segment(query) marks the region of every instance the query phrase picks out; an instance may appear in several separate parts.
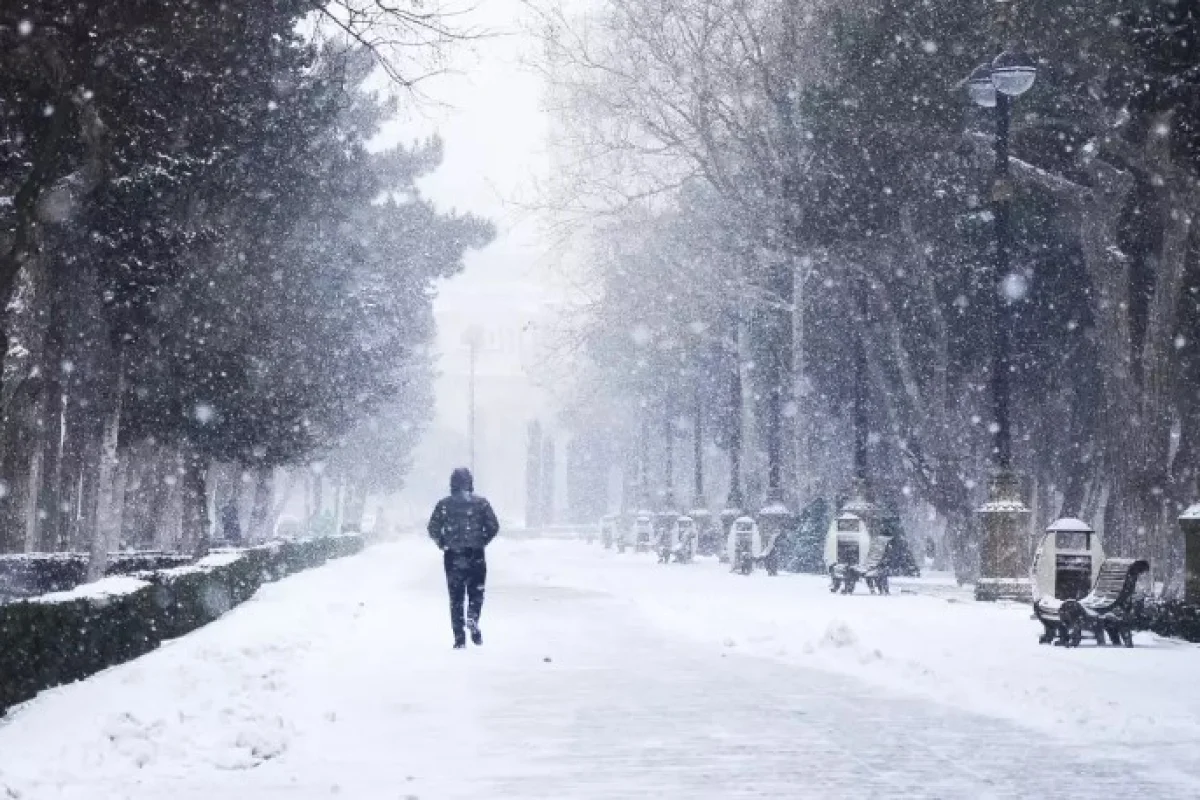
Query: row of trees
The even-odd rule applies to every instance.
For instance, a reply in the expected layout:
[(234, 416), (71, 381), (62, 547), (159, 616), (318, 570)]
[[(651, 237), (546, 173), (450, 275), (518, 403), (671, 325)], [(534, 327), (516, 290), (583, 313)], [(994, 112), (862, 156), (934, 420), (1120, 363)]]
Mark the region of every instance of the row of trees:
[(465, 250), (488, 242), (491, 227), (479, 219), (439, 213), (419, 197), (415, 182), (441, 161), (439, 142), (379, 149), (370, 145), (397, 107), (376, 89), (381, 64), (398, 81), (417, 63), (395, 60), (392, 45), (412, 45), (431, 54), (451, 35), (436, 15), (390, 10), (386, 5), (283, 0), (221, 4), (37, 0), (0, 9), (0, 247), (3, 443), (0, 551), (90, 549), (98, 566), (115, 546), (203, 547), (211, 527), (209, 477), (225, 475), (226, 495), (258, 531), (270, 523), (275, 470), (319, 461), (360, 494), (394, 489), (429, 406), (432, 283), (459, 270)]
[[(853, 439), (848, 433), (853, 383), (853, 336), (864, 335), (868, 359), (871, 472), (880, 492), (915, 512), (931, 507), (944, 524), (957, 571), (968, 578), (976, 563), (974, 509), (981, 502), (990, 453), (989, 330), (992, 292), (1005, 292), (1014, 336), (1015, 457), (1040, 524), (1053, 514), (1075, 513), (1102, 525), (1109, 551), (1152, 556), (1158, 564), (1177, 564), (1173, 516), (1193, 492), (1200, 432), (1200, 263), (1194, 220), (1200, 209), (1200, 4), (1192, 2), (1033, 0), (1011, 3), (906, 0), (836, 3), (819, 0), (609, 0), (585, 15), (544, 7), (545, 67), (554, 87), (563, 159), (553, 204), (564, 211), (603, 216), (588, 232), (588, 269), (598, 290), (567, 339), (586, 366), (572, 396), (572, 418), (607, 421), (636, 441), (639, 417), (688, 414), (688, 399), (699, 391), (715, 443), (728, 450), (730, 371), (745, 377), (751, 482), (762, 485), (759, 442), (771, 393), (781, 391), (790, 444), (784, 456), (790, 499), (803, 504), (845, 486)], [(1015, 269), (998, 287), (989, 279), (991, 116), (968, 103), (962, 83), (973, 68), (1008, 45), (998, 32), (1022, 44), (1038, 61), (1039, 83), (1017, 103), (1013, 124)], [(859, 284), (867, 287), (866, 313), (853, 301)], [(1010, 16), (993, 25), (997, 8)]]

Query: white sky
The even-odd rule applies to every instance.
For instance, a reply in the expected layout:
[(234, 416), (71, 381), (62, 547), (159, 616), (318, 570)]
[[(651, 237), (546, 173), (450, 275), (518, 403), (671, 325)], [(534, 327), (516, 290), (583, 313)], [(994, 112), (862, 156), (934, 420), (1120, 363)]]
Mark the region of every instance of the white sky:
[(520, 0), (484, 0), (472, 13), (472, 24), (497, 34), (460, 48), (454, 60), (452, 73), (429, 79), (420, 89), (432, 100), (390, 130), (387, 138), (410, 139), (436, 132), (445, 140), (445, 158), (441, 168), (422, 183), (421, 190), (441, 208), (468, 211), (491, 219), (497, 228), (497, 239), (486, 249), (469, 255), (466, 272), (442, 285), (435, 303), (441, 376), (437, 384), (437, 417), (417, 455), (404, 498), (409, 515), (420, 517), (445, 490), (450, 468), (468, 463), (467, 330), (476, 325), (485, 341), (477, 361), (477, 489), (491, 498), (501, 518), (520, 520), (524, 514), (525, 431), (530, 419), (547, 414), (546, 402), (527, 374), (530, 339), (557, 294), (550, 287), (550, 267), (537, 220), (524, 204), (534, 193), (534, 184), (547, 168), (541, 79), (521, 63), (537, 44), (522, 29)]

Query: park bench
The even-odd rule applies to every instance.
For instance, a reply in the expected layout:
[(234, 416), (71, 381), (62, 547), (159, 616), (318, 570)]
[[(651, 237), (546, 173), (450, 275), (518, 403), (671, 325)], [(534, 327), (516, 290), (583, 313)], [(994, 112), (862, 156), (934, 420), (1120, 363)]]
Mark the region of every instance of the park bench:
[(1041, 598), (1034, 605), (1034, 615), (1045, 629), (1038, 641), (1043, 644), (1052, 643), (1069, 647), (1078, 646), (1085, 633), (1092, 636), (1098, 645), (1109, 643), (1133, 647), (1132, 636), (1135, 608), (1135, 597), (1138, 580), (1149, 568), (1149, 562), (1143, 559), (1109, 558), (1102, 563), (1093, 587), (1087, 596), (1079, 600), (1069, 599)]
[(884, 563), (892, 540), (891, 536), (873, 536), (866, 557), (861, 564), (837, 563), (830, 566), (831, 592), (853, 593), (859, 580), (863, 580), (872, 594), (890, 594), (888, 572)]

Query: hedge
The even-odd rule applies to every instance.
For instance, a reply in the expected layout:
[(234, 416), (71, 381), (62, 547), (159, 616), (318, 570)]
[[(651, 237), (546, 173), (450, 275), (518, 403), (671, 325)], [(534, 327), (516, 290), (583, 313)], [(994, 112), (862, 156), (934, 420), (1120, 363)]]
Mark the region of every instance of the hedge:
[(62, 594), (27, 599), (0, 606), (0, 713), (48, 688), (75, 681), (154, 650), (162, 641), (186, 634), (210, 622), (251, 597), (262, 584), (363, 550), (363, 540), (356, 536), (335, 536), (312, 540), (276, 542), (239, 551), (218, 551), (193, 565), (145, 572), (122, 578), (115, 577)]
[(1134, 604), (1135, 629), (1149, 630), (1161, 636), (1186, 640), (1193, 643), (1200, 643), (1200, 606), (1189, 604), (1180, 599), (1143, 598)]
[[(0, 554), (0, 597), (25, 598), (53, 592), (68, 591), (86, 582), (89, 556), (81, 553)], [(109, 575), (128, 575), (144, 571), (165, 569), (190, 563), (193, 559), (189, 556), (159, 551), (136, 551), (111, 554), (104, 574)]]

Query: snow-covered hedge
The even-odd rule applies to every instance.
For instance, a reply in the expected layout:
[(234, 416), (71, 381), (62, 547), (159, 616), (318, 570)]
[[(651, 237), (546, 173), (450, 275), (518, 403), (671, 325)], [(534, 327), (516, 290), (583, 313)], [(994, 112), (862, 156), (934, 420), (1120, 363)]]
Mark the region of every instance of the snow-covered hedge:
[[(0, 597), (21, 598), (69, 590), (84, 583), (87, 575), (88, 555), (80, 553), (0, 554)], [(188, 563), (193, 559), (188, 556), (158, 551), (139, 551), (110, 555), (106, 575), (127, 575), (143, 571), (164, 569)]]
[(1135, 629), (1152, 631), (1161, 636), (1181, 639), (1195, 643), (1200, 643), (1200, 607), (1186, 603), (1178, 599), (1165, 600), (1153, 598), (1141, 600), (1135, 607)]
[(362, 550), (364, 541), (358, 536), (335, 536), (311, 540), (275, 542), (244, 550), (219, 551), (191, 565), (113, 577), (65, 591), (0, 605), (0, 712), (51, 687), (79, 679), (153, 650), (162, 641), (196, 630), (250, 597), (263, 584)]

